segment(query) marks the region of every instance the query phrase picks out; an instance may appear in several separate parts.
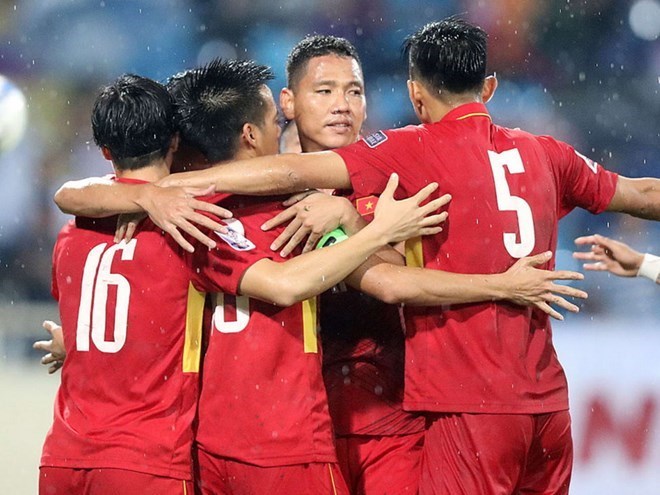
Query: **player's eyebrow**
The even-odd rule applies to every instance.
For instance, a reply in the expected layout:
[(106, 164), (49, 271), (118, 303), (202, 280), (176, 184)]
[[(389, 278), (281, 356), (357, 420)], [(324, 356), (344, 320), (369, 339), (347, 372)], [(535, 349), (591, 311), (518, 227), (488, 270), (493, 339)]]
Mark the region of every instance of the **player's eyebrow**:
[[(317, 81), (313, 84), (316, 86), (326, 85), (331, 86), (336, 86), (340, 85), (340, 82), (336, 80), (320, 80), (322, 81)], [(355, 79), (349, 81), (345, 83), (341, 83), (341, 85), (352, 86), (357, 86), (361, 88), (363, 87), (363, 82), (359, 80)]]

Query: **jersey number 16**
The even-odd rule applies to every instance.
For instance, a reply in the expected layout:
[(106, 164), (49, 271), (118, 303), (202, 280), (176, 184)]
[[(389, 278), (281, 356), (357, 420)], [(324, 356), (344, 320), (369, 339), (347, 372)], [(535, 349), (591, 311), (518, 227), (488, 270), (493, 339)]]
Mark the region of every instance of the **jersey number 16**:
[[(132, 260), (134, 256), (137, 240), (134, 239), (127, 243), (123, 242), (113, 245), (106, 250), (107, 243), (97, 245), (89, 252), (84, 267), (81, 288), (81, 293), (77, 324), (76, 347), (77, 351), (90, 351), (90, 336), (94, 345), (99, 351), (107, 353), (116, 353), (123, 347), (126, 341), (129, 302), (131, 291), (130, 284), (124, 276), (110, 271), (113, 259), (117, 251), (121, 251), (121, 257), (123, 261)], [(109, 286), (116, 286), (116, 301), (114, 309), (114, 327), (111, 341), (106, 339), (106, 320)]]

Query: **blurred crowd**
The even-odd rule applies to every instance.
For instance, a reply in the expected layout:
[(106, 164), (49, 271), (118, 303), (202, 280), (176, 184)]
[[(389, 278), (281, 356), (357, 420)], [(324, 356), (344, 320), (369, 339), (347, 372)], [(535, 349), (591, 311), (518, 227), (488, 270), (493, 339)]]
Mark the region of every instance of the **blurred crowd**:
[[(490, 33), (489, 69), (497, 74), (501, 84), (489, 108), (498, 123), (564, 139), (586, 155), (630, 177), (660, 176), (660, 43), (660, 0), (253, 0), (249, 2), (197, 0), (0, 0), (0, 72), (18, 83), (29, 100), (29, 129), (20, 146), (0, 158), (0, 302), (50, 299), (50, 256), (55, 236), (67, 217), (58, 212), (52, 201), (53, 192), (66, 180), (107, 174), (112, 170), (92, 142), (89, 115), (97, 88), (127, 71), (165, 81), (168, 76), (216, 57), (250, 58), (273, 67), (277, 77), (270, 86), (276, 95), (285, 84), (284, 68), (287, 52), (301, 37), (311, 33), (333, 34), (347, 37), (360, 51), (367, 86), (368, 116), (365, 131), (417, 123), (407, 98), (405, 62), (400, 53), (405, 36), (427, 22), (455, 14), (479, 24)], [(660, 226), (651, 222), (574, 211), (562, 224), (557, 266), (574, 269), (580, 266), (570, 257), (575, 236), (596, 232), (623, 239), (641, 251), (660, 252)], [(653, 319), (651, 283), (616, 280), (604, 274), (588, 274), (584, 287), (592, 293), (582, 317), (607, 316), (608, 312), (633, 311)]]

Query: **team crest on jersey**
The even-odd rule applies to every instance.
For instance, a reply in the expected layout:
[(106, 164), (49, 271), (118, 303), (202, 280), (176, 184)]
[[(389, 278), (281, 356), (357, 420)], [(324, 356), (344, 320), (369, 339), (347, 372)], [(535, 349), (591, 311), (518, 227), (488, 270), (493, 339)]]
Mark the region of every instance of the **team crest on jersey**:
[(240, 251), (246, 251), (255, 249), (255, 244), (245, 237), (245, 231), (244, 227), (240, 221), (234, 218), (223, 220), (228, 229), (227, 233), (223, 233), (215, 231), (216, 235), (229, 245), (235, 250)]
[(370, 148), (374, 148), (386, 141), (388, 138), (386, 134), (380, 130), (376, 132), (363, 138), (365, 142)]
[(598, 173), (598, 164), (592, 160), (585, 156), (575, 150), (574, 150), (577, 156), (579, 156), (585, 163), (594, 173)]

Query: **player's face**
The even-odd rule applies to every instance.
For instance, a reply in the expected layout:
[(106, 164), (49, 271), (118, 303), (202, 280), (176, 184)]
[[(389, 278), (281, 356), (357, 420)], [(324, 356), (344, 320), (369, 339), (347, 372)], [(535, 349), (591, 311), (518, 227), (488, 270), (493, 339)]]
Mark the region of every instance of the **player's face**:
[(281, 96), (281, 105), (286, 117), (295, 120), (298, 128), (302, 149), (306, 152), (332, 149), (354, 143), (358, 138), (363, 123), (366, 117), (366, 104), (362, 71), (357, 61), (352, 58), (333, 55), (326, 55), (309, 60), (304, 74), (293, 92), (285, 88)]
[(257, 152), (261, 155), (270, 155), (277, 154), (279, 150), (279, 141), (281, 129), (280, 128), (278, 111), (271, 91), (265, 84), (261, 89), (261, 94), (266, 106), (266, 110), (264, 118), (264, 122), (256, 127), (257, 137)]

